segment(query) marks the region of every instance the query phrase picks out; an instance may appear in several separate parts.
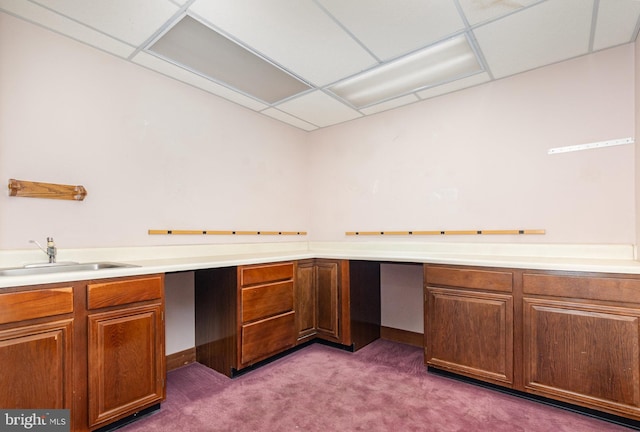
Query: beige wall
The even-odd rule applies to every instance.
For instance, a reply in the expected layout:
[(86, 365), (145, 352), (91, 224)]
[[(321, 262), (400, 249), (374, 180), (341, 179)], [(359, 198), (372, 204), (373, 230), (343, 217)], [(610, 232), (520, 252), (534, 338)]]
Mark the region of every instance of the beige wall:
[[(635, 104), (635, 109), (634, 113), (635, 117), (635, 131), (640, 131), (640, 41), (636, 38), (634, 55), (635, 77), (634, 86)], [(635, 150), (635, 192), (634, 196), (635, 200), (635, 220), (636, 238), (635, 242), (636, 248), (636, 258), (638, 258), (638, 246), (640, 243), (640, 198), (639, 194), (640, 192), (640, 151)], [(637, 149), (638, 143), (633, 146)]]
[(0, 13), (0, 177), (84, 185), (90, 193), (84, 203), (0, 197), (0, 249), (29, 247), (26, 240), (54, 235), (60, 247), (78, 247), (274, 240), (270, 238), (149, 237), (148, 228), (308, 230), (312, 240), (342, 240), (346, 230), (473, 229), (546, 228), (547, 236), (521, 238), (440, 238), (436, 241), (500, 241), (564, 243), (636, 243), (634, 145), (553, 155), (546, 154), (549, 148), (635, 136), (634, 45), (626, 45), (308, 134), (193, 88)]
[(305, 132), (263, 116), (204, 92), (4, 14), (0, 13), (0, 178), (3, 183), (10, 178), (85, 186), (89, 194), (84, 202), (15, 198), (0, 193), (0, 249), (31, 248), (27, 241), (53, 235), (60, 248), (121, 246), (184, 243), (268, 241), (275, 238), (216, 238), (201, 236), (171, 238), (147, 235), (147, 229), (272, 230), (308, 230), (306, 180), (307, 151), (304, 146)]
[[(308, 134), (259, 115), (224, 100), (0, 13), (0, 177), (84, 185), (90, 194), (84, 202), (23, 199), (0, 194), (0, 249), (28, 248), (27, 240), (54, 235), (60, 248), (244, 241), (270, 241), (274, 238), (149, 237), (148, 228), (309, 230), (312, 240), (344, 240), (344, 230), (361, 230), (546, 228), (547, 236), (521, 238), (438, 238), (434, 241), (498, 241), (568, 243), (639, 243), (636, 191), (640, 186), (640, 157), (630, 145), (549, 156), (549, 148), (634, 136), (640, 124), (640, 48), (627, 45)], [(383, 270), (384, 325), (420, 332), (422, 301), (420, 273), (403, 265), (386, 265)], [(187, 348), (193, 337), (193, 274), (171, 276), (167, 282), (168, 354)]]
[(345, 231), (544, 228), (548, 234), (538, 237), (458, 237), (438, 238), (434, 241), (510, 241), (560, 243), (635, 243), (633, 146), (629, 145), (553, 155), (547, 155), (547, 149), (634, 136), (634, 81), (633, 44), (623, 46), (532, 71), (395, 110), (311, 133), (308, 139), (311, 153), (312, 233), (315, 239), (343, 240)]

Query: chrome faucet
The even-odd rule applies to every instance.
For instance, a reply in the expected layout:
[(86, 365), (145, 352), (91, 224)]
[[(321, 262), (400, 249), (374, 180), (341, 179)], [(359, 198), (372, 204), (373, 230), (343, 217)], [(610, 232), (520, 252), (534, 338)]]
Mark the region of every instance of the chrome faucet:
[(31, 243), (35, 243), (41, 250), (47, 254), (49, 259), (49, 263), (55, 263), (56, 259), (57, 249), (55, 245), (54, 240), (52, 237), (47, 237), (47, 247), (46, 249), (41, 246), (40, 243), (35, 240), (30, 240)]

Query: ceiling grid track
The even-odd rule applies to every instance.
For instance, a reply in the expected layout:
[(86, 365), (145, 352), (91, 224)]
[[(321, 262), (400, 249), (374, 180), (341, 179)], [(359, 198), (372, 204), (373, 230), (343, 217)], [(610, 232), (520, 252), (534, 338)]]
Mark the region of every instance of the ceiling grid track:
[[(310, 131), (357, 119), (511, 76), (635, 41), (640, 33), (640, 1), (622, 0), (514, 0), (510, 1), (444, 0), (395, 2), (380, 0), (375, 1), (299, 0), (293, 5), (284, 0), (264, 0), (255, 3), (249, 0), (139, 0), (133, 2), (80, 2), (76, 0), (0, 0), (0, 11), (212, 94), (303, 130)], [(254, 79), (248, 89), (150, 49), (187, 17), (196, 21), (300, 84), (296, 90), (281, 93), (262, 75)], [(466, 41), (458, 59), (435, 55), (433, 65), (469, 61), (472, 54), (478, 68), (454, 68), (443, 74), (427, 71), (433, 66), (426, 52), (436, 52), (463, 35)], [(424, 81), (413, 80), (412, 73), (424, 74)], [(381, 86), (392, 85), (395, 91), (382, 92)], [(417, 59), (423, 59), (409, 68), (400, 67)]]

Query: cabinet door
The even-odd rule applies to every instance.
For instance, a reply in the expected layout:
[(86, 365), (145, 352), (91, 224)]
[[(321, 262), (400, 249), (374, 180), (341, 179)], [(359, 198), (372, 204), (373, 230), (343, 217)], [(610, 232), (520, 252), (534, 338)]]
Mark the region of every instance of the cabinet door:
[(313, 260), (298, 262), (296, 268), (295, 290), (296, 304), (295, 308), (297, 335), (299, 343), (309, 339), (316, 334), (316, 302), (315, 277), (315, 266)]
[(513, 302), (512, 295), (427, 287), (425, 347), (427, 364), (433, 366), (502, 385), (511, 386), (513, 382)]
[(526, 389), (535, 393), (589, 405), (598, 409), (611, 410), (618, 413), (632, 413), (636, 418), (640, 413), (640, 345), (640, 311), (631, 309), (573, 302), (531, 298), (524, 298), (524, 369)]
[(72, 355), (72, 325), (73, 321), (70, 319), (61, 321), (21, 327), (0, 331), (0, 364), (2, 368), (0, 375), (0, 407), (7, 409), (70, 409), (72, 402), (72, 379), (71, 375)]
[(164, 399), (164, 327), (161, 304), (153, 304), (148, 306), (132, 307), (108, 312), (89, 314), (88, 319), (89, 405), (89, 422), (92, 426), (127, 415), (152, 405)]
[(340, 341), (339, 312), (339, 267), (338, 262), (321, 260), (317, 260), (315, 270), (316, 302), (316, 313), (317, 321), (316, 325), (318, 336), (329, 340)]

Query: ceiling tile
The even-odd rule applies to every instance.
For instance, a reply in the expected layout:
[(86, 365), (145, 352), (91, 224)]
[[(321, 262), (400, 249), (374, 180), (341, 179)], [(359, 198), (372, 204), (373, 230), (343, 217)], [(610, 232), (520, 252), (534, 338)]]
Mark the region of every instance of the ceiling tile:
[(468, 21), (472, 25), (498, 18), (517, 11), (534, 3), (538, 3), (542, 0), (458, 0)]
[(593, 7), (593, 0), (563, 0), (545, 2), (499, 20), (477, 28), (473, 31), (490, 70), (496, 79), (588, 53)]
[(206, 78), (186, 70), (180, 67), (145, 52), (139, 52), (132, 60), (133, 62), (151, 69), (178, 80), (194, 86), (211, 93), (254, 110), (258, 111), (267, 107), (267, 105), (255, 100), (214, 82)]
[[(99, 49), (130, 60), (140, 65), (304, 130), (328, 126), (472, 86), (632, 41), (637, 32), (640, 18), (640, 0), (404, 0), (400, 2), (388, 0), (73, 0), (0, 0), (0, 12), (6, 12)], [(233, 90), (228, 85), (207, 78), (203, 72), (179, 66), (147, 52), (136, 52), (152, 38), (156, 38), (186, 14), (201, 20), (233, 41), (248, 48), (317, 88), (307, 93), (269, 104)], [(403, 96), (358, 110), (342, 99), (330, 93), (328, 89), (361, 73), (398, 58), (402, 59), (440, 41), (454, 37), (465, 31), (487, 66), (486, 72)], [(267, 85), (262, 75), (255, 81)]]
[(490, 76), (486, 73), (479, 73), (472, 76), (441, 85), (424, 90), (417, 93), (421, 99), (426, 99), (470, 87), (490, 81)]
[(318, 129), (318, 127), (292, 116), (277, 109), (273, 108), (269, 108), (260, 112), (271, 117), (275, 119), (289, 124), (304, 130), (309, 131), (313, 130)]
[(111, 0), (107, 1), (99, 0), (34, 0), (35, 2), (73, 19), (84, 23), (93, 28), (106, 33), (118, 39), (136, 46), (140, 45), (152, 35), (179, 10), (178, 6), (167, 0)]
[(360, 109), (361, 112), (367, 115), (373, 114), (385, 111), (416, 102), (420, 100), (413, 94), (404, 96), (368, 107)]
[(309, 86), (277, 67), (252, 53), (189, 15), (185, 15), (173, 26), (150, 46), (147, 49), (166, 59), (214, 80), (267, 103), (276, 103), (309, 90)]
[(294, 116), (320, 127), (328, 126), (357, 118), (362, 116), (359, 112), (347, 106), (321, 91), (315, 91), (282, 103), (277, 106), (277, 108)]
[(632, 42), (637, 23), (640, 15), (640, 1), (634, 0), (600, 0), (598, 6), (596, 28), (593, 47), (594, 50), (602, 49), (625, 43)]
[(377, 63), (375, 59), (341, 28), (325, 13), (310, 0), (277, 0), (265, 1), (245, 0), (223, 1), (196, 0), (189, 9), (202, 18), (237, 39), (242, 41), (263, 55), (314, 85), (325, 85), (370, 67)]
[(325, 7), (330, 14), (345, 25), (347, 29), (381, 60), (391, 59), (431, 44), (464, 29), (464, 24), (454, 3), (449, 0), (403, 0), (400, 7), (396, 2), (385, 0), (319, 0), (320, 4)]
[(0, 8), (35, 23), (59, 33), (118, 56), (126, 58), (134, 52), (134, 47), (128, 45), (60, 15), (30, 2), (10, 0), (0, 0)]

